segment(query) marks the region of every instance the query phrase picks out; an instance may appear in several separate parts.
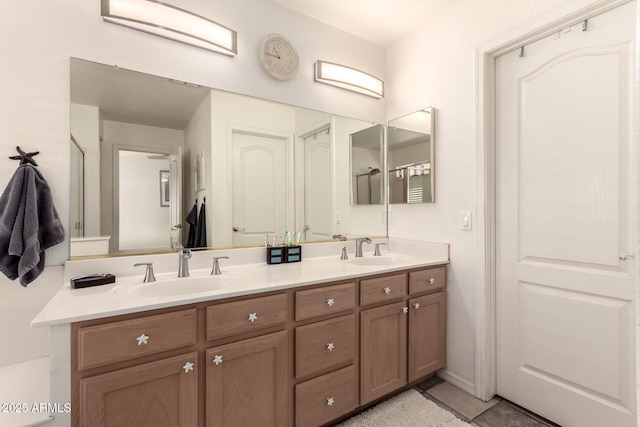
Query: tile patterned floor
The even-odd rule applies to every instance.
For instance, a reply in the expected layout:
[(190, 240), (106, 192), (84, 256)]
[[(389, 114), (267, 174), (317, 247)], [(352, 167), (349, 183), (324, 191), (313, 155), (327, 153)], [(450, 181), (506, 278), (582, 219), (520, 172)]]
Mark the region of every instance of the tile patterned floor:
[(455, 414), (459, 418), (475, 427), (561, 427), (556, 424), (526, 410), (504, 399), (497, 397), (488, 402), (484, 402), (478, 399), (438, 377), (433, 377), (421, 383), (416, 387), (424, 397)]

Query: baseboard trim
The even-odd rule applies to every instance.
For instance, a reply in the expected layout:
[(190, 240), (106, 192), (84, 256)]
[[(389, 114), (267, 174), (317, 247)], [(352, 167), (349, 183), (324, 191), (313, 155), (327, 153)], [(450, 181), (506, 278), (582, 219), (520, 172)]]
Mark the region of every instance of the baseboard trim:
[(476, 395), (476, 389), (474, 384), (463, 378), (457, 375), (452, 373), (446, 369), (442, 369), (437, 372), (437, 376), (459, 388), (475, 397)]

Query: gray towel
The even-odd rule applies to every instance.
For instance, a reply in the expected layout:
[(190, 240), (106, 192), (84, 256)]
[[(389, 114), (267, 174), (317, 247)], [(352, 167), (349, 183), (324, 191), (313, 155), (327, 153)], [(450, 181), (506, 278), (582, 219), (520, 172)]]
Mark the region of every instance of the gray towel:
[(17, 169), (0, 198), (0, 270), (11, 280), (19, 279), (21, 285), (25, 287), (39, 276), (44, 269), (46, 249), (64, 241), (65, 232), (52, 200), (50, 188), (38, 169), (29, 164), (23, 164)]

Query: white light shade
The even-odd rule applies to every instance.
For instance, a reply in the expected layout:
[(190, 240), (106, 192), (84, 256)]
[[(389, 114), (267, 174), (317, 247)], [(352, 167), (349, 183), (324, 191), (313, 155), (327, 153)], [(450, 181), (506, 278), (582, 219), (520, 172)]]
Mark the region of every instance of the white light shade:
[(185, 10), (154, 0), (102, 0), (102, 16), (105, 21), (124, 26), (223, 54), (233, 56), (237, 54), (237, 32), (213, 21)]
[(384, 98), (384, 82), (381, 80), (369, 74), (347, 66), (318, 60), (315, 64), (315, 81), (331, 85), (359, 93), (378, 98)]

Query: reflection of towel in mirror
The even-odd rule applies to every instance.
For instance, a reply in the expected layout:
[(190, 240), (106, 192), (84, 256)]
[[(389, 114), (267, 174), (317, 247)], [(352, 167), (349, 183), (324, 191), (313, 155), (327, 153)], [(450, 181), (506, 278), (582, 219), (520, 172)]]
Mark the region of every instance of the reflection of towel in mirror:
[(184, 248), (194, 248), (196, 239), (196, 230), (198, 218), (197, 211), (197, 203), (194, 204), (192, 209), (186, 218), (186, 222), (189, 224), (188, 237), (187, 241)]
[(201, 204), (197, 223), (196, 232), (195, 247), (207, 247), (206, 217), (206, 213), (205, 202)]
[(18, 167), (0, 198), (0, 270), (11, 280), (20, 279), (21, 285), (25, 287), (39, 276), (45, 268), (45, 249), (53, 246), (64, 241), (65, 232), (52, 200), (50, 188), (38, 169), (31, 165), (27, 164)]

